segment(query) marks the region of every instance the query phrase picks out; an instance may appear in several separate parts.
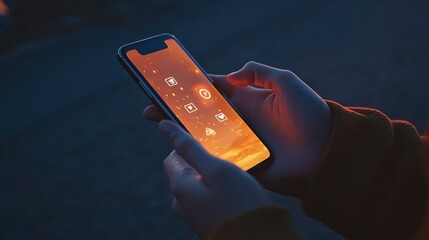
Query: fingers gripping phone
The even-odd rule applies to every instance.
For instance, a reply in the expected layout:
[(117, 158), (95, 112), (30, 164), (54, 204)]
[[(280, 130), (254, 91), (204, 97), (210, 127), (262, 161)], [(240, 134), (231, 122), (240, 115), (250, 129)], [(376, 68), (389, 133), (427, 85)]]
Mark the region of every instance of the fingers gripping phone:
[(189, 132), (212, 155), (231, 162), (246, 171), (254, 167), (269, 158), (270, 152), (261, 140), (250, 128), (222, 93), (215, 88), (210, 78), (173, 35), (169, 34), (163, 34), (122, 46), (118, 51), (118, 58), (122, 64), (146, 93), (154, 104), (158, 105), (170, 118)]

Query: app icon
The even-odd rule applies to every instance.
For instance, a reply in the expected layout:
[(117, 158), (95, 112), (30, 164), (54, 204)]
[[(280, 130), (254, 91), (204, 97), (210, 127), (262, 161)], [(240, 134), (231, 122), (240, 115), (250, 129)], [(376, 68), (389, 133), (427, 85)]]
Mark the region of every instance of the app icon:
[(203, 88), (199, 90), (199, 93), (202, 98), (206, 99), (210, 99), (211, 97), (211, 95), (209, 91)]
[(192, 103), (188, 103), (190, 104), (187, 104), (183, 107), (189, 112), (187, 113), (191, 113), (194, 112), (198, 110), (194, 104)]
[(216, 135), (216, 131), (208, 127), (207, 127), (205, 131), (207, 136), (211, 136)]
[(219, 122), (222, 122), (228, 119), (224, 113), (218, 113), (220, 114), (216, 114), (215, 116)]
[(165, 80), (168, 85), (169, 86), (171, 87), (177, 85), (177, 81), (173, 78), (175, 77), (169, 77), (165, 79)]

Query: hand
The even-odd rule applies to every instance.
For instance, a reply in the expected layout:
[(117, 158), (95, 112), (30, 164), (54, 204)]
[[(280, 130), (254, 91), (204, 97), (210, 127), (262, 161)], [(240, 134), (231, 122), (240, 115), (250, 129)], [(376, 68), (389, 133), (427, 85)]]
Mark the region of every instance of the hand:
[(211, 155), (191, 136), (173, 122), (164, 120), (160, 122), (159, 126), (162, 133), (164, 134), (175, 149), (164, 161), (164, 168), (169, 180), (171, 190), (174, 196), (173, 205), (173, 209), (191, 228), (196, 233), (201, 237), (207, 237), (214, 228), (223, 221), (227, 219), (245, 212), (251, 209), (261, 207), (270, 204), (270, 199), (265, 191), (254, 178), (234, 165), (226, 161), (217, 158)]
[[(246, 121), (267, 145), (271, 152), (271, 164), (252, 173), (266, 188), (279, 193), (300, 197), (304, 194), (308, 180), (314, 171), (320, 159), (328, 138), (330, 129), (331, 113), (327, 103), (294, 74), (287, 70), (283, 70), (250, 61), (242, 69), (227, 76), (212, 76), (215, 84), (230, 100), (243, 116)], [(143, 113), (147, 119), (158, 121), (166, 116), (155, 106), (148, 106)]]

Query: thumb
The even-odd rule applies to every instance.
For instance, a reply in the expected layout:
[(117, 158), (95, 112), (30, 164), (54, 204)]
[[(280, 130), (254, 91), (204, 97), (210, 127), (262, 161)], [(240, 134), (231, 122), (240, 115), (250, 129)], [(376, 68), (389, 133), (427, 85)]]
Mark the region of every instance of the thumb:
[(236, 88), (228, 82), (225, 75), (217, 75), (211, 74), (209, 75), (213, 81), (213, 83), (215, 86), (217, 88), (229, 98), (233, 96)]
[(191, 166), (196, 170), (203, 176), (209, 173), (210, 169), (214, 169), (220, 162), (206, 151), (192, 136), (176, 124), (171, 121), (167, 120), (162, 120), (159, 125), (160, 130), (163, 134), (173, 146), (178, 154)]
[(252, 61), (246, 63), (243, 68), (235, 72), (229, 74), (227, 77), (228, 82), (236, 86), (246, 86), (254, 84), (255, 85), (263, 88), (272, 90), (273, 92), (278, 93), (283, 92), (291, 88), (302, 86), (303, 82), (293, 73), (287, 70), (280, 69), (276, 68)]

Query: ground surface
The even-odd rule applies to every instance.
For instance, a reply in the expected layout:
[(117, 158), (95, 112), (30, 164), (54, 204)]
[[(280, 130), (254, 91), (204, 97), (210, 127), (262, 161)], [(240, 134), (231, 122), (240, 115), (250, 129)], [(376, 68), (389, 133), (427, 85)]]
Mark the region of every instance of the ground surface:
[[(161, 163), (171, 148), (159, 134), (155, 124), (143, 120), (139, 113), (149, 102), (116, 61), (115, 52), (120, 45), (163, 32), (174, 33), (209, 73), (226, 73), (236, 70), (249, 60), (254, 60), (294, 71), (325, 98), (336, 100), (346, 105), (369, 106), (379, 108), (393, 118), (409, 120), (422, 130), (429, 113), (429, 26), (428, 3), (400, 1), (324, 1), (301, 1), (297, 0), (264, 5), (251, 2), (218, 1), (202, 4), (198, 1), (185, 1), (173, 4), (165, 1), (150, 3), (138, 10), (126, 5), (123, 11), (129, 11), (129, 17), (120, 24), (89, 25), (71, 32), (56, 34), (22, 45), (0, 56), (0, 239), (192, 239), (193, 235), (170, 211), (171, 198), (162, 169)], [(303, 215), (295, 200), (273, 195), (274, 200), (290, 208), (296, 227), (305, 239), (342, 239), (319, 223)]]

